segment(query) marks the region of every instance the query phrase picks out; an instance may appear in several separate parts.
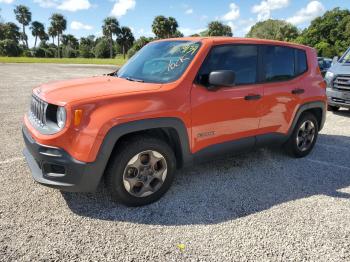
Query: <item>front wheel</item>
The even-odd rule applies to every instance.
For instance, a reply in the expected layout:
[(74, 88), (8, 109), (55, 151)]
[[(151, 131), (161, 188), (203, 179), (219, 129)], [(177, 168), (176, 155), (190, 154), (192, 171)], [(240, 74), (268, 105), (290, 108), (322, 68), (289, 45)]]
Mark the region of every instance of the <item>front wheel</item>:
[(313, 114), (309, 113), (306, 113), (301, 116), (296, 125), (294, 129), (292, 134), (288, 140), (285, 146), (286, 151), (292, 156), (298, 158), (304, 157), (308, 155), (312, 150), (316, 142), (319, 130), (317, 118)]
[(113, 158), (106, 171), (106, 184), (112, 196), (113, 200), (120, 202), (128, 206), (137, 206), (146, 205), (156, 201), (169, 189), (174, 177), (176, 162), (174, 153), (167, 143), (158, 139), (150, 137), (139, 137), (125, 142), (121, 144), (117, 154)]

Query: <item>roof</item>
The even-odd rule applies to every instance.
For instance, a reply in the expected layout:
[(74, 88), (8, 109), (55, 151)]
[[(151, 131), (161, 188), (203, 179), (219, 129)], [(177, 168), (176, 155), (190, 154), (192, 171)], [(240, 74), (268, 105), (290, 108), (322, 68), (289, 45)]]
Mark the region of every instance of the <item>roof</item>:
[(158, 41), (170, 41), (168, 40), (175, 41), (201, 41), (199, 42), (208, 41), (213, 41), (213, 43), (218, 44), (242, 43), (255, 44), (264, 44), (268, 45), (268, 44), (288, 46), (293, 47), (306, 49), (304, 48), (311, 48), (311, 47), (295, 43), (281, 41), (264, 39), (251, 38), (229, 37), (183, 37), (181, 38), (173, 38), (157, 40)]

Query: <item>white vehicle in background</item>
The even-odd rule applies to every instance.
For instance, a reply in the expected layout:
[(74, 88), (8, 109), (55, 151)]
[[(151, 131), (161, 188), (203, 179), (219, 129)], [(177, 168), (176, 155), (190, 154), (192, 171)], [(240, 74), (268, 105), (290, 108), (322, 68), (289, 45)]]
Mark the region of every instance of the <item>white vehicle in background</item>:
[(325, 77), (327, 84), (328, 109), (328, 110), (333, 111), (337, 111), (341, 107), (350, 109), (350, 47), (343, 55), (339, 60), (337, 56), (333, 59), (333, 63), (331, 67), (327, 72)]

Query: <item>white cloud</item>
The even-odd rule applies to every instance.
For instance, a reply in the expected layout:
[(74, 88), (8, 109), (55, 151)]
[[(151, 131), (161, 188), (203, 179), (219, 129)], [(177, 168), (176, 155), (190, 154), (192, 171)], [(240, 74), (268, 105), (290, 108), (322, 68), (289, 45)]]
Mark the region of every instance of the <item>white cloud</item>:
[(65, 0), (57, 6), (57, 9), (69, 11), (74, 12), (80, 10), (85, 10), (90, 8), (91, 6), (89, 0)]
[(91, 8), (92, 6), (89, 0), (32, 0), (36, 3), (41, 7), (46, 8), (53, 8), (74, 12), (80, 10), (85, 10)]
[(125, 15), (128, 12), (126, 11), (132, 10), (134, 9), (136, 5), (136, 1), (134, 0), (116, 0), (116, 1), (111, 12), (111, 15), (113, 15), (117, 17), (121, 17)]
[(240, 10), (239, 8), (235, 3), (231, 3), (229, 7), (230, 7), (230, 11), (224, 15), (223, 14), (222, 20), (227, 21), (232, 21), (238, 19), (240, 15)]
[(14, 0), (0, 0), (0, 3), (10, 4), (14, 2)]
[(306, 7), (301, 9), (293, 16), (287, 19), (287, 21), (295, 25), (299, 25), (312, 20), (318, 16), (322, 15), (325, 11), (325, 7), (318, 1), (311, 1)]
[(71, 29), (74, 30), (90, 30), (94, 28), (90, 25), (85, 24), (78, 21), (72, 21), (70, 25)]
[(193, 10), (194, 9), (190, 8), (186, 10), (185, 13), (186, 14), (193, 14)]
[(56, 7), (58, 3), (58, 1), (56, 0), (33, 0), (35, 4), (36, 3), (40, 5), (38, 6), (45, 8)]
[(252, 11), (253, 13), (257, 13), (258, 15), (257, 19), (260, 21), (269, 19), (271, 15), (271, 11), (287, 7), (289, 5), (290, 1), (291, 0), (262, 0), (259, 4), (255, 5), (252, 7)]

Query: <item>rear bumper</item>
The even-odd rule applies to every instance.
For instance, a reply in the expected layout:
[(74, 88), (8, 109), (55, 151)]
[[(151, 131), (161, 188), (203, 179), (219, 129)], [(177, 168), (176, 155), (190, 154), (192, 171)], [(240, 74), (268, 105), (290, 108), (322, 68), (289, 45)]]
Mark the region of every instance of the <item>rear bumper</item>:
[(31, 170), (33, 178), (38, 183), (65, 191), (76, 192), (92, 192), (96, 190), (102, 176), (103, 170), (98, 170), (99, 166), (95, 163), (87, 163), (79, 161), (70, 156), (65, 150), (59, 148), (42, 145), (36, 142), (31, 136), (25, 126), (22, 130), (24, 141), (26, 146), (23, 153)]
[(327, 88), (327, 91), (328, 105), (341, 107), (350, 108), (350, 92), (336, 90), (329, 88)]

